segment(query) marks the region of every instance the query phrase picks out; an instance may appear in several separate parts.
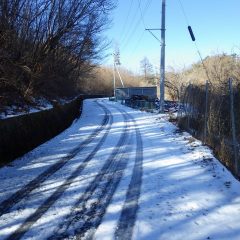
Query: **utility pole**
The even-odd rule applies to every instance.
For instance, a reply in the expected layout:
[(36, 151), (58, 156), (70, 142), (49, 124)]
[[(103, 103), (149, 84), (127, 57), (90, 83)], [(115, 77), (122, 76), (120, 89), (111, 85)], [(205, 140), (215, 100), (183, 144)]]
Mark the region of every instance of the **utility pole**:
[[(146, 29), (148, 28), (144, 29), (147, 30), (159, 41), (161, 45), (160, 64), (160, 107), (159, 112), (162, 113), (164, 112), (164, 102), (165, 96), (164, 98), (165, 92), (164, 86), (165, 88), (165, 30), (166, 32), (165, 25), (165, 14), (166, 4), (166, 0), (162, 0), (162, 14), (161, 25), (161, 29), (157, 29), (151, 28), (153, 29)], [(161, 30), (161, 40), (160, 40), (153, 34), (152, 30)]]
[(116, 45), (115, 50), (116, 51), (112, 54), (113, 56), (113, 93), (115, 98), (116, 96), (116, 70), (117, 72), (119, 77), (123, 88), (124, 86), (124, 84), (119, 71), (117, 66), (120, 65), (121, 65), (120, 60), (120, 54), (119, 49)]
[(115, 61), (114, 59), (113, 66), (113, 95), (115, 99), (115, 94), (116, 82), (115, 69)]
[(165, 25), (165, 15), (166, 1), (164, 0), (162, 0), (162, 13), (161, 30), (161, 50), (160, 67), (160, 112), (164, 113), (164, 95), (165, 77), (165, 30), (166, 32)]
[(120, 65), (120, 55), (118, 46), (116, 44), (114, 52), (112, 55), (113, 55), (113, 92), (115, 98), (116, 96), (115, 97), (116, 92), (115, 90), (116, 88), (116, 68), (117, 66), (115, 65)]

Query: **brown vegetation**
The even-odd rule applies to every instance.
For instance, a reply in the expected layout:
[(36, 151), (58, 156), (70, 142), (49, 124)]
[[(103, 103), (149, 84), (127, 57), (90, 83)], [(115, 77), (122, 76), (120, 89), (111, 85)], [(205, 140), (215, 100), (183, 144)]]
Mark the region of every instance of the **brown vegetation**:
[(67, 96), (76, 94), (82, 87), (78, 80), (86, 77), (102, 56), (102, 50), (107, 46), (107, 42), (101, 38), (101, 33), (109, 23), (108, 14), (113, 7), (112, 0), (84, 0), (80, 1), (76, 0), (38, 0), (34, 1), (28, 0), (2, 0), (0, 3), (0, 105), (7, 104), (15, 98), (21, 98), (27, 101), (31, 101), (31, 97), (37, 95), (50, 96)]
[[(204, 59), (204, 63), (207, 73), (200, 64), (196, 64), (182, 74), (187, 78), (183, 84), (180, 100), (182, 108), (179, 117), (179, 126), (185, 129), (198, 138), (204, 141), (207, 145), (211, 146), (215, 154), (220, 160), (225, 165), (240, 179), (240, 169), (237, 169), (236, 162), (240, 162), (239, 146), (240, 138), (240, 110), (239, 106), (240, 96), (240, 76), (239, 72), (240, 66), (240, 59), (235, 55), (227, 55), (223, 54)], [(233, 79), (233, 105), (231, 105), (230, 91), (229, 78)], [(233, 126), (232, 119), (235, 123), (236, 141), (235, 145), (237, 149), (234, 149)], [(208, 75), (209, 86), (206, 94), (206, 87), (204, 78)], [(234, 114), (234, 118), (232, 118), (231, 111), (231, 106)]]
[(172, 68), (166, 74), (166, 91), (169, 96), (173, 101), (179, 99), (179, 94), (181, 86), (186, 86), (190, 84), (197, 85), (201, 85), (205, 84), (208, 79), (209, 84), (217, 90), (221, 92), (225, 91), (227, 82), (229, 78), (233, 78), (236, 85), (240, 83), (240, 60), (239, 56), (235, 54), (230, 55), (224, 54), (217, 54), (213, 56), (206, 57), (203, 61), (203, 64), (199, 62), (190, 66), (189, 68), (181, 70), (182, 71), (177, 71)]
[[(87, 78), (82, 78), (80, 82), (83, 92), (88, 94), (93, 92), (96, 94), (103, 94), (109, 96), (113, 95), (113, 68), (111, 67), (102, 66), (97, 68), (92, 72), (91, 76), (87, 76)], [(145, 84), (144, 80), (145, 79), (140, 76), (135, 75), (131, 72), (128, 70), (124, 68), (119, 68), (119, 71), (124, 83), (125, 88), (126, 87), (133, 87), (144, 86), (148, 84), (148, 83)], [(122, 87), (120, 80), (117, 74), (116, 75), (116, 87)]]

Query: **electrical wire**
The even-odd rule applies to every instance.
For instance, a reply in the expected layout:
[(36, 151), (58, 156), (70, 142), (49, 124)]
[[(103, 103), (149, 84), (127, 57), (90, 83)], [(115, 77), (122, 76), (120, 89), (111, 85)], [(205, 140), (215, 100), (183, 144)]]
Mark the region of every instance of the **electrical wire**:
[(207, 79), (210, 83), (210, 80), (208, 70), (204, 62), (200, 51), (196, 43), (197, 42), (194, 42), (195, 46), (196, 49), (199, 56), (204, 69), (207, 77)]
[(132, 52), (131, 51), (131, 55), (133, 55), (135, 53), (139, 46), (142, 40), (145, 33), (145, 31), (144, 29), (139, 37), (137, 42)]
[[(135, 33), (136, 29), (139, 24), (141, 20), (138, 18), (137, 22), (133, 22), (132, 23), (129, 28), (128, 34), (125, 36), (124, 41), (122, 41), (122, 44), (124, 50), (128, 44), (129, 40), (134, 33)], [(136, 13), (137, 13), (139, 12), (137, 8)], [(136, 16), (137, 14), (135, 14), (135, 15)], [(135, 23), (135, 25), (133, 24)], [(140, 1), (141, 3), (141, 0)]]
[(141, 7), (141, 2), (140, 1), (142, 0), (138, 0), (138, 6), (140, 13), (141, 17), (140, 15), (141, 19), (141, 20), (143, 24), (144, 28), (146, 28), (146, 25), (145, 24), (143, 15)]
[(131, 0), (130, 6), (128, 11), (127, 16), (125, 20), (123, 25), (122, 29), (121, 33), (122, 31), (122, 36), (123, 36), (125, 31), (127, 28), (126, 29), (127, 24), (130, 14), (130, 13), (132, 9), (133, 4), (133, 0)]
[[(146, 25), (144, 19), (144, 18), (140, 4), (140, 0), (138, 0), (138, 6), (140, 11), (141, 17), (142, 22), (145, 30), (146, 30)], [(162, 42), (158, 39), (159, 38), (155, 36), (151, 30), (148, 30), (153, 37), (159, 42)]]
[[(194, 38), (194, 45), (201, 61), (203, 67), (205, 71), (206, 77), (207, 75), (207, 80), (210, 82), (209, 74), (206, 66), (204, 63), (200, 50)], [(185, 10), (181, 0), (178, 0), (178, 2), (179, 4), (185, 19), (186, 23), (188, 26), (189, 27), (190, 25), (189, 20), (188, 18)]]
[(178, 0), (178, 2), (182, 11), (183, 14), (186, 22), (188, 26), (190, 25), (189, 22), (187, 15), (181, 0)]
[(134, 25), (138, 12), (139, 11), (135, 11), (135, 12), (132, 19), (131, 19), (128, 29), (126, 28), (124, 29), (127, 29), (125, 36), (124, 34), (122, 34), (122, 38), (121, 36), (120, 42), (125, 42), (129, 35), (131, 31), (133, 25)]
[(148, 0), (148, 1), (145, 6), (143, 12), (141, 10), (142, 14), (140, 12), (140, 17), (136, 23), (131, 33), (128, 37), (126, 41), (125, 41), (123, 46), (122, 51), (124, 51), (128, 45), (130, 40), (133, 36), (137, 29), (137, 27), (139, 24), (141, 20), (145, 25), (144, 21), (144, 17), (146, 13), (152, 2), (152, 0)]

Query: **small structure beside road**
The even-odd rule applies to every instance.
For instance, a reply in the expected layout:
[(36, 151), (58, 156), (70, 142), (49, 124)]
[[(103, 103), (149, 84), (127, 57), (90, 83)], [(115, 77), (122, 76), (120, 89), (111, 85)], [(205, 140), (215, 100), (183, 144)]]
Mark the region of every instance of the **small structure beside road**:
[(136, 98), (141, 99), (143, 99), (149, 101), (154, 101), (157, 97), (157, 87), (155, 86), (151, 87), (126, 87), (116, 88), (115, 90), (115, 94), (116, 100), (127, 100)]

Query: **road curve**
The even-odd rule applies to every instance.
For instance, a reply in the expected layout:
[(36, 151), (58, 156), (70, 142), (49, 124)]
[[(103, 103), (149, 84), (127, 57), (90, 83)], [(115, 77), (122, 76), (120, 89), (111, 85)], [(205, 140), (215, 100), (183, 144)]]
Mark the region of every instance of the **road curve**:
[(24, 198), (26, 198), (33, 190), (37, 188), (52, 175), (57, 171), (63, 167), (67, 162), (75, 156), (87, 146), (100, 132), (104, 130), (109, 121), (110, 116), (109, 113), (105, 107), (101, 104), (97, 103), (104, 111), (104, 116), (100, 126), (90, 135), (82, 142), (76, 147), (66, 156), (62, 158), (57, 162), (45, 171), (35, 178), (22, 188), (0, 203), (0, 217), (5, 214), (9, 212), (10, 209)]
[[(102, 107), (104, 109), (105, 115), (104, 120), (107, 115), (110, 120), (108, 126), (106, 127), (105, 132), (103, 136), (99, 142), (95, 147), (76, 169), (54, 192), (54, 193), (45, 200), (34, 213), (30, 215), (20, 227), (12, 234), (7, 238), (7, 240), (16, 239), (14, 240), (21, 239), (21, 238), (31, 227), (38, 219), (40, 219), (43, 214), (47, 212), (47, 211), (61, 196), (69, 186), (74, 180), (75, 178), (79, 176), (88, 163), (94, 156), (101, 147), (107, 136), (108, 135), (111, 128), (113, 119), (111, 114), (109, 110), (104, 106), (98, 103), (98, 105)], [(74, 149), (76, 153), (75, 154), (75, 155), (69, 155), (72, 157), (68, 159), (74, 158), (73, 157), (85, 146), (81, 144), (80, 146)], [(93, 139), (93, 134), (88, 137), (88, 142)], [(95, 132), (96, 135), (98, 130), (104, 126), (106, 125), (102, 123), (101, 126)], [(79, 147), (82, 146), (82, 148)]]
[[(65, 214), (62, 221), (54, 223), (55, 227), (44, 239), (52, 240), (73, 238), (78, 239), (93, 239), (96, 231), (102, 222), (106, 212), (116, 192), (130, 161), (134, 163), (130, 178), (130, 183), (125, 192), (126, 198), (118, 220), (117, 218), (114, 239), (131, 239), (138, 209), (138, 201), (141, 190), (143, 153), (142, 138), (135, 120), (130, 114), (114, 104), (109, 104), (105, 101), (96, 101), (95, 105), (102, 109), (101, 124), (80, 143), (67, 154), (47, 169), (1, 203), (0, 208), (0, 219), (20, 205), (23, 211), (25, 209), (24, 202), (29, 202), (34, 201), (34, 195), (30, 192), (38, 191), (48, 178), (57, 180), (54, 174), (66, 166), (69, 161), (78, 155), (81, 160), (75, 165), (67, 175), (63, 176), (63, 181), (50, 191), (48, 195), (41, 196), (41, 200), (19, 224), (16, 219), (16, 229), (9, 234), (5, 240), (15, 239), (13, 240), (25, 239), (35, 231), (34, 229), (42, 218), (46, 217), (46, 213), (53, 210), (57, 203), (64, 201), (65, 192), (69, 192), (70, 187), (79, 177), (83, 178), (89, 170), (91, 163), (99, 159), (95, 156), (102, 156), (101, 163), (97, 169), (96, 174), (92, 175), (74, 200), (69, 207), (68, 214)], [(109, 152), (105, 155), (101, 153), (104, 146), (109, 146), (110, 139), (115, 139), (111, 144)], [(84, 149), (84, 155), (80, 154)], [(23, 200), (23, 204), (19, 202)]]
[(106, 159), (105, 163), (100, 171), (89, 185), (84, 194), (77, 201), (72, 209), (70, 214), (66, 218), (65, 222), (59, 226), (58, 230), (48, 239), (54, 240), (67, 238), (69, 237), (69, 233), (68, 229), (71, 227), (74, 227), (74, 234), (77, 239), (86, 238), (91, 238), (94, 232), (101, 222), (103, 216), (121, 179), (123, 172), (126, 167), (128, 158), (127, 157), (127, 153), (132, 150), (129, 147), (129, 142), (131, 138), (129, 130), (129, 125), (127, 115), (126, 113), (121, 113), (123, 116), (125, 125), (120, 138), (117, 144), (112, 151), (111, 155)]

